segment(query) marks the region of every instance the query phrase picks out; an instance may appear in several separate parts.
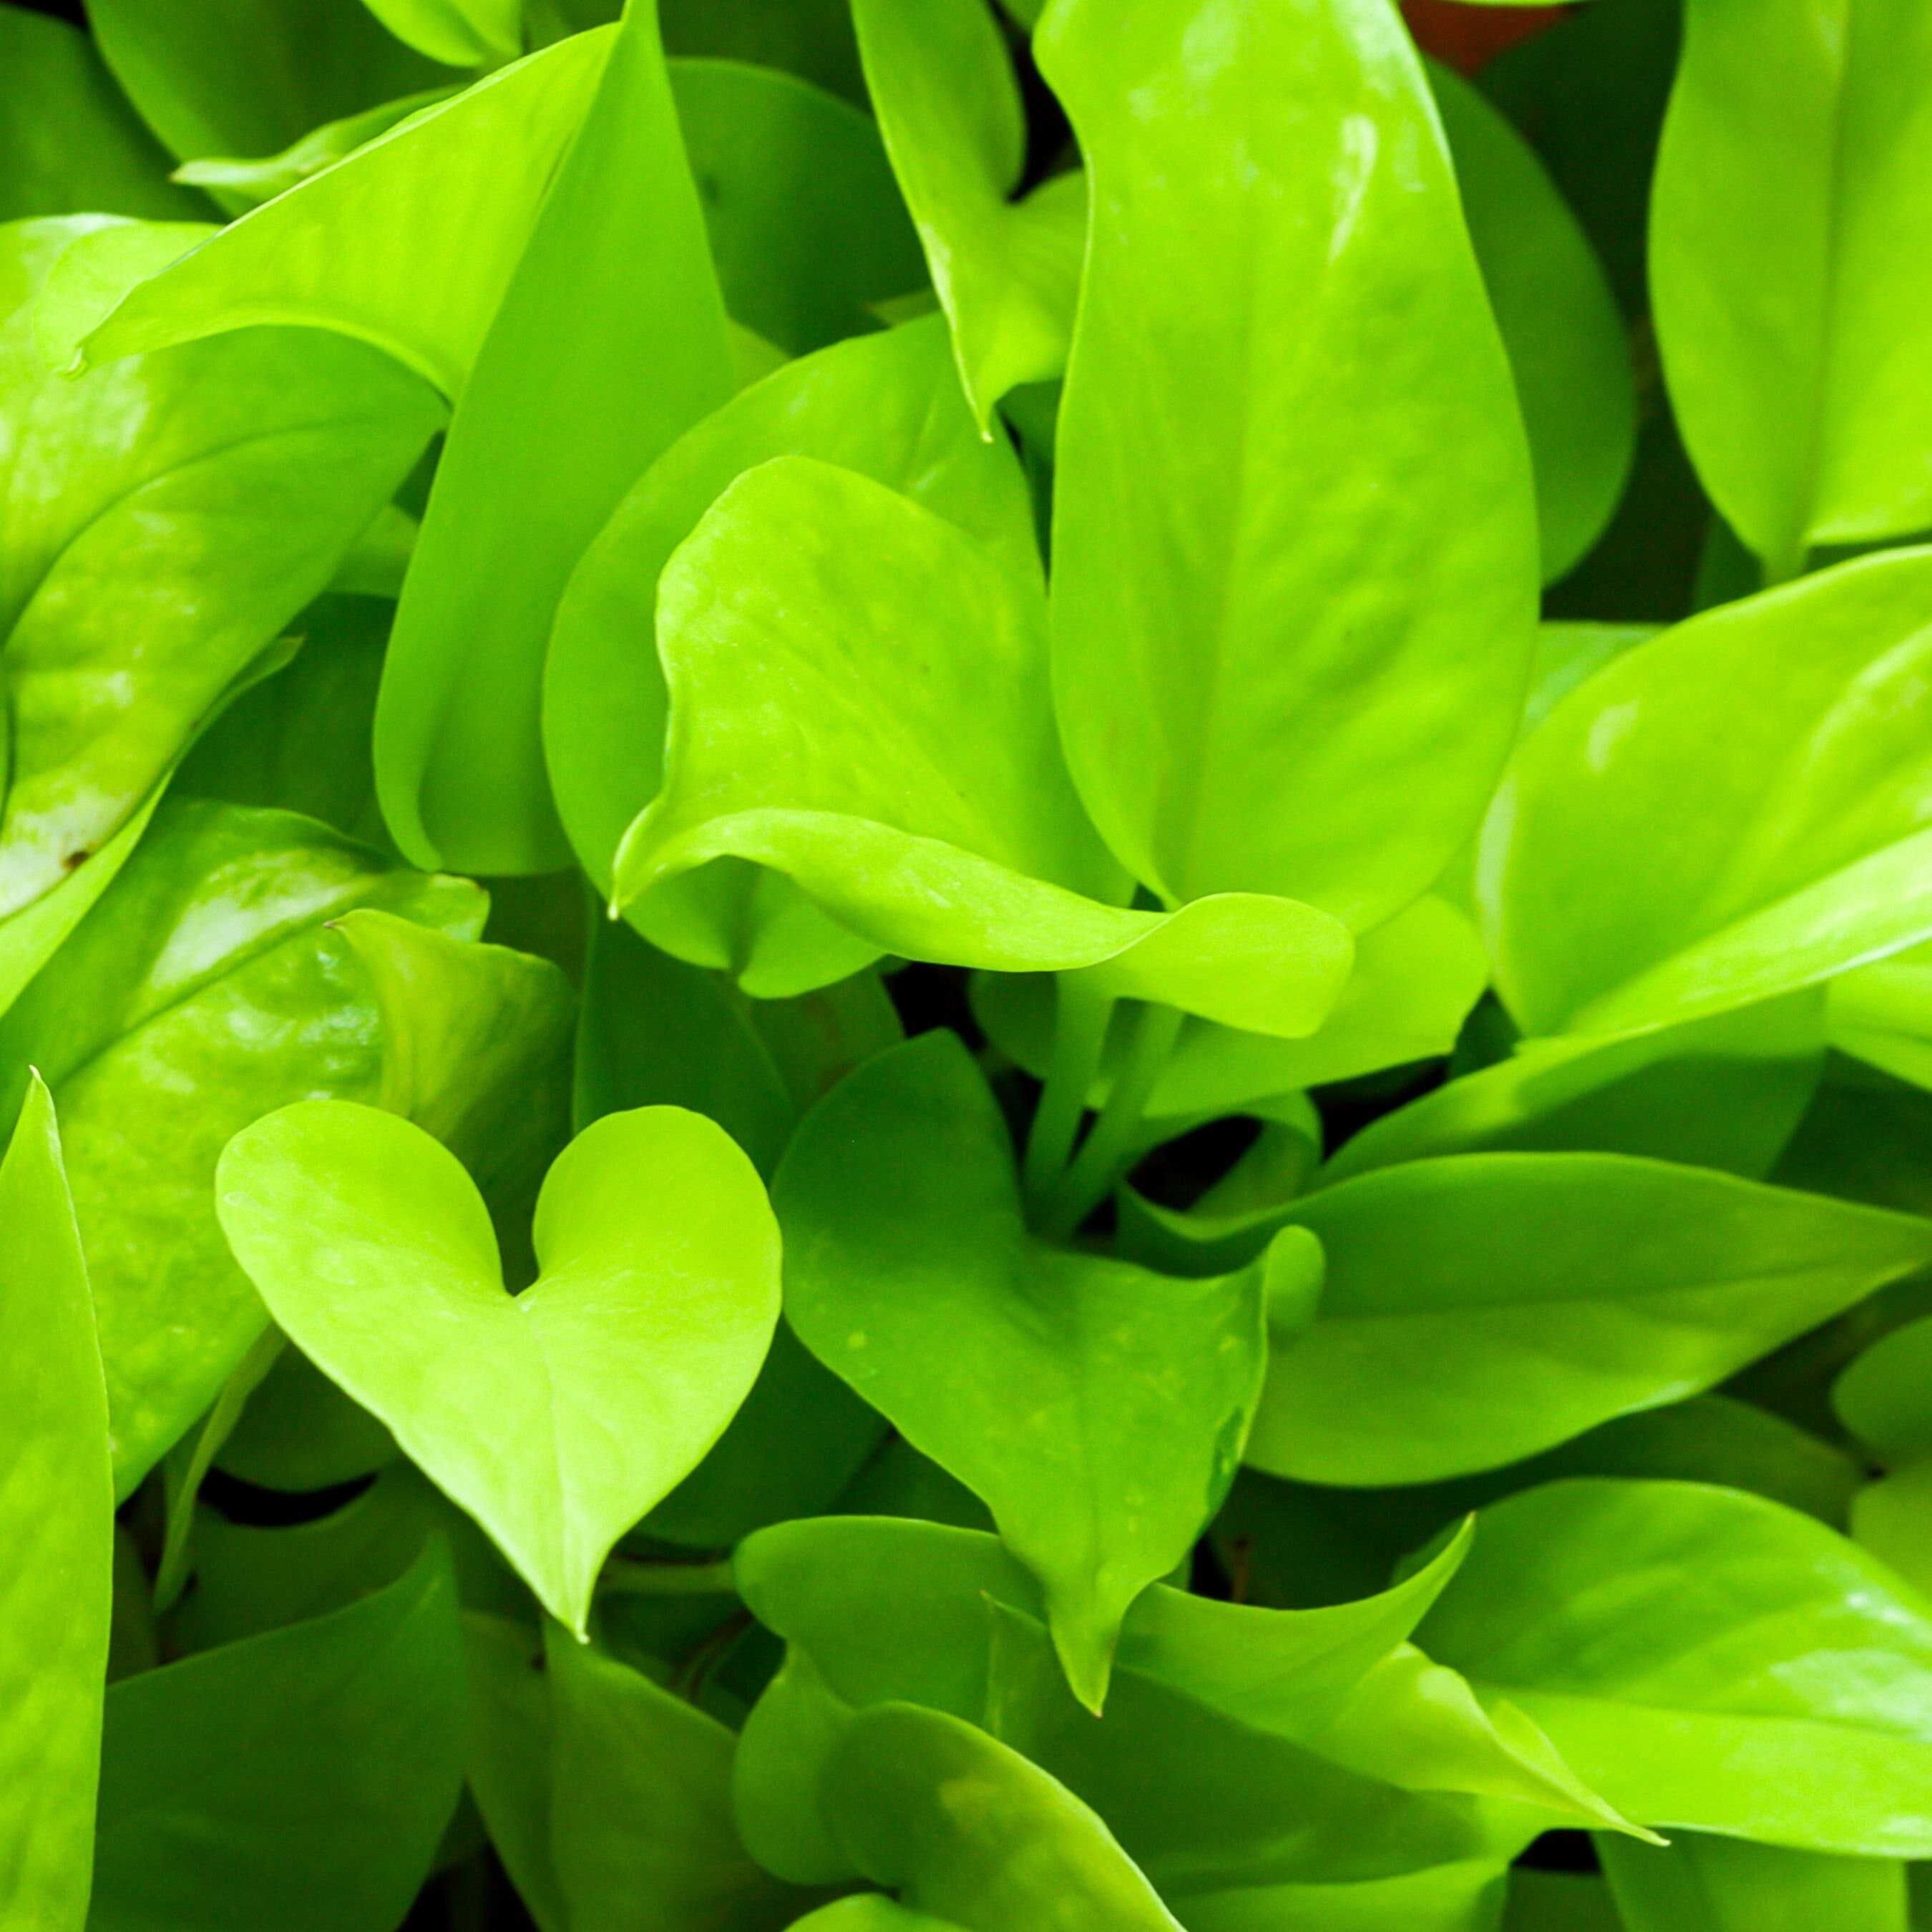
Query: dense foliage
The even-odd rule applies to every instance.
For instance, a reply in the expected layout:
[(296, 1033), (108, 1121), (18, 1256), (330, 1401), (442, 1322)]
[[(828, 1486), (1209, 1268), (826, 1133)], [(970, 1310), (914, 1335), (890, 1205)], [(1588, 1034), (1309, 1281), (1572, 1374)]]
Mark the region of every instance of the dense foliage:
[(1600, 0), (1561, 16), (1364, 0), (768, 1), (362, 0), (88, 0), (86, 22), (0, 6), (0, 1922), (22, 1932), (1906, 1932), (1932, 1909), (1932, 10), (1909, 0)]

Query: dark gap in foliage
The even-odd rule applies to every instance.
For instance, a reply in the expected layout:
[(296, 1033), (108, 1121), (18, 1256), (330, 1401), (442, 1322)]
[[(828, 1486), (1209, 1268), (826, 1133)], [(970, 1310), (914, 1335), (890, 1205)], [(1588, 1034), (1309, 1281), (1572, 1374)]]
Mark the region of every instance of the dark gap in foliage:
[(973, 1016), (967, 995), (968, 974), (964, 968), (911, 964), (888, 974), (884, 982), (909, 1037), (940, 1028), (951, 1028), (975, 1053), (986, 1045), (986, 1036)]
[(1600, 1873), (1601, 1867), (1589, 1834), (1582, 1830), (1559, 1829), (1546, 1832), (1533, 1841), (1514, 1862), (1520, 1866), (1544, 1871), (1583, 1875)]
[(256, 1528), (290, 1527), (318, 1520), (336, 1512), (368, 1490), (376, 1479), (368, 1475), (320, 1490), (296, 1492), (279, 1491), (211, 1468), (203, 1479), (199, 1496), (232, 1525)]
[(88, 25), (82, 0), (20, 0), (28, 10), (39, 11), (67, 20), (78, 26), (85, 27)]
[(1311, 1096), (1323, 1122), (1325, 1153), (1331, 1156), (1350, 1138), (1376, 1120), (1444, 1084), (1447, 1076), (1447, 1062), (1436, 1060), (1390, 1068), (1355, 1079), (1312, 1090)]
[(472, 1858), (434, 1876), (418, 1894), (398, 1932), (536, 1932), (536, 1922), (510, 1881), (493, 1848), (487, 1846)]
[(1060, 104), (1041, 76), (1034, 59), (1030, 36), (1002, 15), (1013, 58), (1028, 124), (1027, 159), (1016, 196), (1024, 194), (1074, 158), (1072, 128)]
[(1192, 1555), (1190, 1585), (1193, 1594), (1220, 1600), (1239, 1600), (1235, 1579), (1209, 1538), (1204, 1536), (1196, 1544)]
[(1248, 1116), (1231, 1116), (1202, 1126), (1155, 1149), (1132, 1171), (1132, 1183), (1138, 1192), (1159, 1205), (1183, 1211), (1190, 1208), (1252, 1148), (1261, 1132), (1261, 1122)]

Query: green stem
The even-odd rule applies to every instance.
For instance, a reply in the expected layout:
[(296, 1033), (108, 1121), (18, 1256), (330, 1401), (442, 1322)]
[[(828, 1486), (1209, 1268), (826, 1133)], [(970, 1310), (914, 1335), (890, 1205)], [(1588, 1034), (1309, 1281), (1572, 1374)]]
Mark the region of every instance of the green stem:
[(1046, 1202), (1038, 1218), (1040, 1232), (1061, 1240), (1070, 1237), (1114, 1186), (1131, 1160), (1144, 1110), (1179, 1034), (1184, 1016), (1177, 1008), (1149, 1004), (1138, 1009), (1123, 1061), (1107, 1101), (1087, 1140)]
[(1030, 1210), (1039, 1213), (1067, 1166), (1091, 1089), (1101, 1064), (1108, 1027), (1117, 1002), (1113, 998), (1095, 994), (1070, 976), (1059, 975), (1055, 983), (1055, 1034), (1046, 1083), (1027, 1142), (1023, 1176), (1025, 1196)]
[(673, 1597), (736, 1594), (730, 1559), (704, 1564), (644, 1563), (614, 1556), (607, 1561), (598, 1580), (599, 1592), (620, 1594)]

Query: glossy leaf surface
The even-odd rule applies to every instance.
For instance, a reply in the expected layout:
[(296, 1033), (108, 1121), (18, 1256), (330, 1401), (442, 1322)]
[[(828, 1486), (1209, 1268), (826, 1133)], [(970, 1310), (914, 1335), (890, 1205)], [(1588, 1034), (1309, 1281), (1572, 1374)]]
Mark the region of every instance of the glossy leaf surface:
[(1091, 241), (1058, 436), (1053, 616), (1055, 694), (1075, 782), (1110, 847), (1142, 884), (1168, 902), (1226, 890), (1276, 893), (1311, 902), (1362, 931), (1420, 892), (1478, 816), (1513, 731), (1532, 644), (1536, 543), (1528, 466), (1513, 394), (1418, 60), (1397, 20), (1379, 2), (1147, 10), (1124, 25), (1100, 0), (1060, 0), (1042, 21), (1036, 52), (1079, 134), (1093, 194)]
[(1072, 1924), (1100, 1924), (1126, 1932), (1175, 1932), (1177, 1922), (1097, 1816), (1046, 1772), (970, 1724), (917, 1706), (886, 1704), (855, 1718), (829, 1766), (822, 1801), (831, 1827), (868, 1878), (896, 1888), (914, 1909), (971, 1932), (1050, 1932)]
[(718, 1128), (676, 1108), (606, 1116), (574, 1141), (547, 1177), (533, 1224), (538, 1280), (520, 1298), (503, 1293), (496, 1241), (482, 1199), (457, 1159), (408, 1122), (338, 1101), (286, 1108), (236, 1138), (224, 1156), (216, 1186), (224, 1229), (278, 1322), (311, 1358), (388, 1425), (414, 1460), (486, 1527), (552, 1612), (581, 1633), (596, 1575), (613, 1541), (687, 1473), (722, 1429), (757, 1374), (777, 1312), (778, 1243), (753, 1169)]
[(64, 1174), (52, 1098), (37, 1078), (29, 1084), (0, 1166), (0, 1354), (8, 1391), (0, 1406), (0, 1519), (12, 1556), (0, 1606), (0, 1916), (42, 1932), (79, 1932), (86, 1922), (104, 1682), (109, 1648), (113, 1527), (106, 1406), (85, 1262)]
[(269, 322), (329, 328), (372, 342), (455, 398), (464, 388), (528, 239), (546, 188), (596, 88), (610, 52), (608, 32), (574, 37), (485, 79), (452, 100), (425, 110), (226, 228), (202, 248), (130, 291), (83, 346), (90, 364), (215, 333)]
[[(1328, 1264), (1320, 1310), (1313, 1326), (1276, 1354), (1247, 1456), (1261, 1468), (1310, 1480), (1360, 1484), (1425, 1481), (1515, 1461), (1618, 1414), (1694, 1394), (1932, 1258), (1932, 1223), (1706, 1172), (1613, 1156), (1491, 1154), (1411, 1162), (1322, 1190), (1294, 1205), (1291, 1218), (1319, 1238)], [(1394, 1414), (1375, 1393), (1399, 1386), (1406, 1396)]]
[(1781, 0), (1763, 8), (1689, 0), (1683, 51), (1659, 152), (1650, 241), (1653, 298), (1672, 399), (1705, 487), (1731, 526), (1778, 576), (1793, 574), (1808, 545), (1906, 535), (1932, 525), (1932, 416), (1927, 400), (1932, 344), (1924, 296), (1932, 218), (1920, 190), (1932, 154), (1925, 83), (1932, 74), (1932, 26), (1917, 8), (1893, 0)]
[(994, 405), (1013, 386), (1058, 376), (1064, 368), (1086, 238), (1086, 188), (1078, 176), (1061, 176), (1016, 200), (1027, 145), (1024, 106), (1003, 39), (990, 10), (972, 0), (948, 0), (915, 10), (860, 0), (854, 15), (869, 90), (898, 182), (920, 232), (935, 290), (950, 320), (962, 380), (981, 424), (989, 424)]
[(808, 1346), (919, 1447), (983, 1498), (1015, 1552), (1046, 1586), (1059, 1650), (1081, 1699), (1097, 1708), (1122, 1615), (1141, 1590), (1179, 1562), (1226, 1490), (1258, 1392), (1263, 1352), (1262, 1273), (1183, 1284), (1124, 1264), (1046, 1246), (1026, 1235), (1004, 1121), (963, 1049), (943, 1034), (915, 1041), (874, 1060), (836, 1090), (800, 1128), (773, 1187), (785, 1238), (787, 1317)]
[(266, 1322), (260, 1300), (234, 1263), (214, 1216), (211, 1184), (228, 1137), (266, 1111), (318, 1090), (374, 1100), (382, 1078), (382, 1025), (369, 982), (333, 921), (358, 906), (375, 905), (468, 936), (482, 924), (483, 896), (469, 884), (404, 872), (308, 820), (195, 801), (170, 806), (110, 891), (0, 1024), (0, 1082), (19, 1093), (31, 1064), (46, 1077), (61, 1106), (68, 1168), (88, 1261), (112, 1420), (117, 1482), (124, 1496), (210, 1402)]
[[(1916, 550), (1850, 563), (1783, 590), (1711, 611), (1624, 655), (1575, 693), (1524, 744), (1486, 827), (1480, 880), (1483, 910), (1502, 994), (1528, 1032), (1640, 1032), (1746, 1005), (1917, 944), (1932, 928), (1922, 758), (1926, 608), (1932, 558)], [(1728, 714), (1735, 727), (1713, 742), (1706, 720)]]
[(124, 363), (72, 382), (47, 370), (33, 336), (33, 293), (64, 250), (96, 225), (82, 220), (13, 226), (0, 242), (0, 392), (16, 429), (0, 464), (5, 536), (0, 542), (0, 662), (11, 720), (11, 768), (0, 827), (0, 916), (19, 911), (54, 889), (124, 825), (170, 768), (197, 728), (287, 620), (325, 586), (340, 556), (400, 480), (436, 423), (437, 406), (424, 387), (363, 346), (313, 334), (262, 333)]
[(1489, 1694), (1505, 1695), (1541, 1725), (1579, 1772), (1633, 1818), (1802, 1849), (1872, 1856), (1922, 1857), (1931, 1837), (1924, 1813), (1904, 1794), (1922, 1788), (1932, 1742), (1932, 1625), (1924, 1604), (1870, 1556), (1809, 1519), (1738, 1492), (1697, 1485), (1595, 1480), (1552, 1484), (1484, 1511), (1469, 1560), (1423, 1626), (1420, 1640)]

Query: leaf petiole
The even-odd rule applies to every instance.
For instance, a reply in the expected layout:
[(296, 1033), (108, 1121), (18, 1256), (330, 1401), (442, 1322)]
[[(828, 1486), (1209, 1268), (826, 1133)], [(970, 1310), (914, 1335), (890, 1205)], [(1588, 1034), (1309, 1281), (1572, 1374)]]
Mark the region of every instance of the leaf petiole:
[(1023, 1170), (1024, 1190), (1030, 1214), (1038, 1217), (1067, 1166), (1094, 1080), (1101, 1064), (1109, 1025), (1118, 1001), (1112, 997), (1094, 994), (1077, 978), (1064, 974), (1055, 977), (1055, 1034), (1046, 1083), (1028, 1138)]
[(731, 1562), (728, 1558), (704, 1564), (652, 1563), (614, 1557), (608, 1560), (598, 1579), (599, 1593), (673, 1597), (736, 1594)]
[(1179, 1009), (1146, 1004), (1135, 1015), (1124, 1056), (1111, 1093), (1089, 1136), (1042, 1206), (1036, 1222), (1039, 1232), (1052, 1239), (1070, 1237), (1113, 1187), (1132, 1160), (1136, 1135), (1148, 1100), (1178, 1037), (1184, 1017)]

